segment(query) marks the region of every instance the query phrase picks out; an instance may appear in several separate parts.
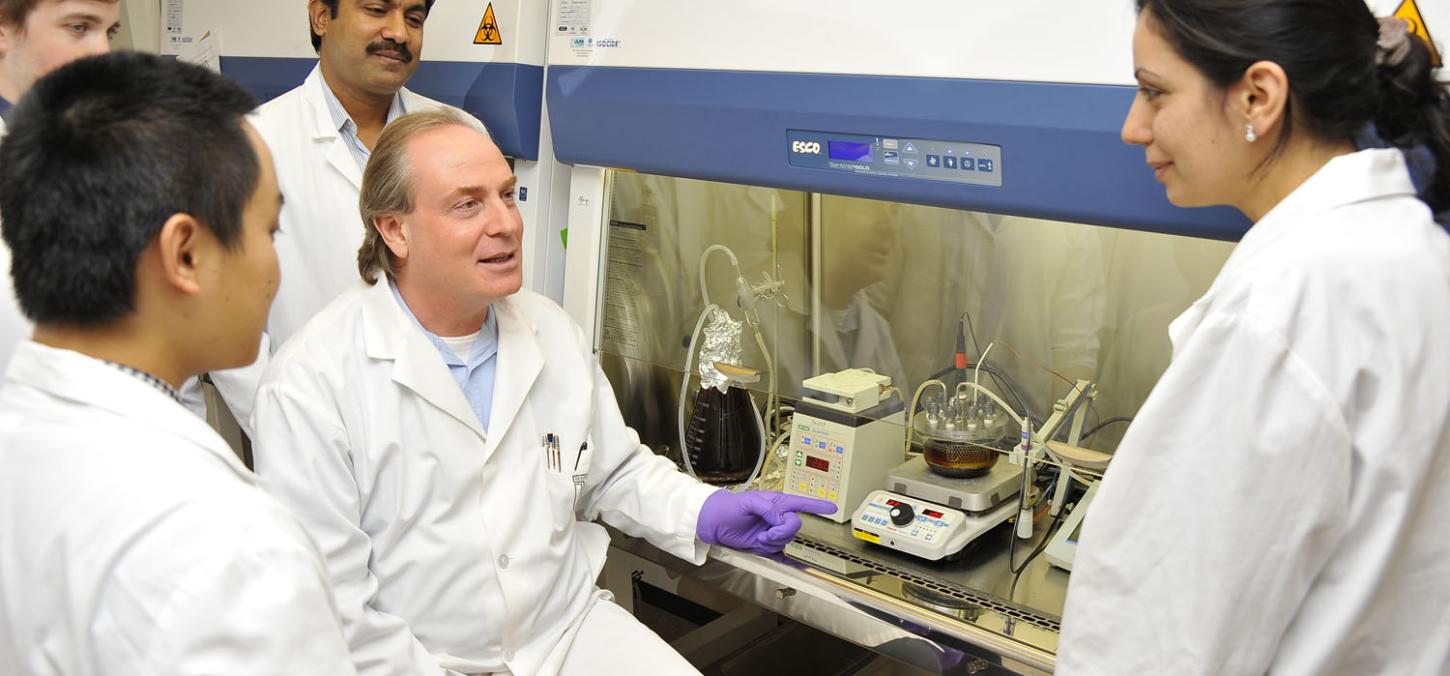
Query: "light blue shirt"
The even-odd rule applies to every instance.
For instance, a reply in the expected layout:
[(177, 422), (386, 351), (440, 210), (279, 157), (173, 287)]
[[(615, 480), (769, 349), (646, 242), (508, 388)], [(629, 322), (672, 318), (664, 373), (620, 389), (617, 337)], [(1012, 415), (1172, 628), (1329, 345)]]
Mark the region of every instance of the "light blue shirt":
[[(322, 82), (325, 100), (331, 117), (339, 133), (348, 146), (358, 165), (360, 170), (365, 169), (371, 150), (357, 137), (357, 126), (323, 77)], [(407, 112), (402, 103), (402, 97), (395, 93), (385, 122), (390, 123)]]
[(484, 323), (467, 360), (461, 360), (457, 355), (440, 337), (424, 328), (416, 318), (390, 278), (388, 282), (395, 299), (406, 315), (426, 336), (439, 352), (453, 377), (460, 387), (486, 433), (487, 432), (496, 372), (498, 341), (498, 329), (494, 313), (490, 306)]

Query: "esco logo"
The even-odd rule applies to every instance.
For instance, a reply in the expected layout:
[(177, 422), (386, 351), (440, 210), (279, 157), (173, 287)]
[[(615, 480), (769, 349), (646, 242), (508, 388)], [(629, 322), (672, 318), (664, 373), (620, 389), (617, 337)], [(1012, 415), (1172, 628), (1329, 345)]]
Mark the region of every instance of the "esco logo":
[(793, 141), (791, 147), (793, 153), (819, 155), (821, 154), (821, 143), (813, 141)]

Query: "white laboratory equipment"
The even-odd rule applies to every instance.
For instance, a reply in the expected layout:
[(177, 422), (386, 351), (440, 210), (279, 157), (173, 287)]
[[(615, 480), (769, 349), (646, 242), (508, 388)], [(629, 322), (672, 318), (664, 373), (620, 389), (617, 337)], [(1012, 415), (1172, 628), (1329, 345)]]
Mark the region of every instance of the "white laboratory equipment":
[[(1087, 452), (1072, 445), (1049, 441), (1062, 430), (1074, 445), (1080, 439), (1086, 402), (1095, 394), (1094, 384), (1080, 380), (1054, 407), (1051, 417), (1036, 431), (1027, 423), (1022, 444), (1007, 453), (999, 446), (1005, 422), (993, 417), (983, 422), (986, 402), (973, 403), (968, 393), (974, 389), (991, 397), (997, 396), (967, 381), (944, 403), (940, 397), (927, 396), (927, 406), (918, 415), (913, 431), (922, 435), (924, 453), (890, 470), (885, 484), (889, 490), (879, 490), (853, 514), (853, 537), (932, 560), (958, 558), (970, 544), (1016, 514), (1018, 538), (1032, 538), (1031, 516), (1039, 500), (1052, 500), (1052, 513), (1057, 515), (1073, 477), (1071, 464), (1058, 457), (1053, 449), (1071, 449), (1083, 457)], [(1059, 465), (1059, 489), (1050, 496), (1031, 495), (1033, 469), (1047, 457), (1046, 450)], [(945, 385), (935, 380), (922, 384), (917, 393), (936, 387), (944, 391)], [(934, 442), (940, 444), (949, 440), (951, 452), (932, 452)], [(928, 511), (939, 516), (918, 518), (914, 524), (902, 514), (924, 515)], [(1106, 465), (1103, 454), (1091, 455)], [(1005, 454), (1011, 462), (997, 462)]]
[(1084, 518), (1088, 512), (1088, 508), (1097, 491), (1099, 484), (1094, 482), (1067, 517), (1059, 530), (1055, 533), (1044, 551), (1045, 558), (1052, 565), (1071, 572)]
[(787, 493), (832, 501), (837, 507), (837, 512), (823, 517), (838, 522), (846, 522), (868, 493), (881, 486), (889, 469), (902, 461), (900, 441), (904, 417), (900, 399), (883, 395), (891, 383), (889, 377), (857, 369), (850, 369), (807, 379), (802, 383), (805, 393), (794, 412), (783, 490)]
[[(1019, 465), (996, 461), (1001, 451), (990, 446), (960, 443), (991, 459), (984, 470), (964, 474), (957, 470), (960, 464), (944, 467), (928, 460), (927, 455), (916, 456), (889, 471), (884, 485), (890, 490), (878, 490), (853, 516), (853, 536), (930, 560), (955, 559), (975, 540), (1004, 522), (1017, 512), (1017, 501), (1011, 500), (1021, 489), (1023, 470)], [(902, 515), (902, 509), (918, 515), (917, 524), (908, 523)], [(882, 511), (890, 512), (887, 519), (882, 517)], [(924, 446), (933, 441), (927, 436)]]
[(932, 561), (957, 559), (964, 551), (967, 545), (1007, 520), (1015, 511), (1015, 504), (1009, 501), (1000, 503), (983, 512), (969, 514), (934, 503), (878, 489), (872, 492), (852, 515), (852, 532), (856, 538), (885, 546)]

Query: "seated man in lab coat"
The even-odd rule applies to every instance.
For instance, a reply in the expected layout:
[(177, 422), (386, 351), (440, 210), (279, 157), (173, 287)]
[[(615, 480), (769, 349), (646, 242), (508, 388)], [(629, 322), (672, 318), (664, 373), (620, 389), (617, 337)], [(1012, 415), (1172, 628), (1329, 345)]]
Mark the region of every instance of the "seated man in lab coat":
[(160, 674), (165, 673), (346, 674), (354, 671), (318, 552), (294, 517), (261, 490), (220, 437), (181, 405), (175, 388), (198, 372), (252, 361), (279, 274), (271, 241), (281, 200), (267, 147), (243, 117), (255, 103), (240, 86), (198, 67), (146, 54), (118, 53), (72, 62), (41, 79), (12, 111), (10, 135), (0, 150), (0, 205), (4, 238), (14, 254), (13, 280), (20, 306), (35, 325), (33, 339), (17, 346), (0, 389), (0, 637), (0, 674)]
[(258, 391), (253, 423), (257, 431), (256, 466), (263, 486), (298, 513), (326, 556), (353, 653), (361, 674), (511, 673), (519, 674), (696, 673), (679, 655), (596, 588), (609, 537), (597, 518), (691, 562), (702, 563), (710, 543), (764, 553), (779, 551), (801, 526), (796, 511), (830, 512), (832, 503), (767, 492), (734, 493), (700, 484), (642, 445), (624, 421), (582, 330), (551, 300), (520, 288), (522, 222), (514, 200), (514, 176), (491, 140), (451, 110), (402, 116), (383, 132), (363, 177), (360, 227), (368, 232), (357, 259), (364, 282), (338, 297), (277, 353)]

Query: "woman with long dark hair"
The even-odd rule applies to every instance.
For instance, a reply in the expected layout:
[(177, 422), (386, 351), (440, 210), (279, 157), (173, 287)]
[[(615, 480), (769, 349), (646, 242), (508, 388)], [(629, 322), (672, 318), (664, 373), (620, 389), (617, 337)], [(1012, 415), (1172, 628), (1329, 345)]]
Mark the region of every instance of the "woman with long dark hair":
[(1450, 536), (1450, 238), (1433, 216), (1450, 206), (1450, 117), (1445, 86), (1434, 79), (1429, 48), (1401, 19), (1376, 20), (1363, 0), (1140, 0), (1133, 48), (1139, 91), (1121, 131), (1125, 141), (1139, 146), (1171, 201), (1179, 206), (1233, 205), (1254, 222), (1207, 293), (1170, 326), (1174, 358), (1124, 439), (1088, 514), (1069, 589), (1058, 662), (1061, 674), (1301, 674), (1346, 673), (1440, 674), (1450, 672)]

